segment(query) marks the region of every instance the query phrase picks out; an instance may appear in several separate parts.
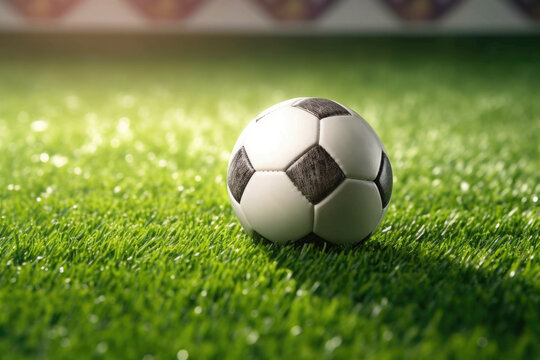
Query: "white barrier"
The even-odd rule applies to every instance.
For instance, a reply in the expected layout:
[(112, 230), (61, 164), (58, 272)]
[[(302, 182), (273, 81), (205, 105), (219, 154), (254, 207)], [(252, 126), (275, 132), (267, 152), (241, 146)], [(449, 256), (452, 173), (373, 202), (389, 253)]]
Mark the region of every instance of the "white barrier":
[(81, 31), (140, 31), (144, 32), (295, 33), (307, 34), (330, 33), (414, 33), (429, 34), (452, 33), (538, 33), (540, 28), (540, 0), (0, 0), (0, 31), (47, 31), (58, 32)]

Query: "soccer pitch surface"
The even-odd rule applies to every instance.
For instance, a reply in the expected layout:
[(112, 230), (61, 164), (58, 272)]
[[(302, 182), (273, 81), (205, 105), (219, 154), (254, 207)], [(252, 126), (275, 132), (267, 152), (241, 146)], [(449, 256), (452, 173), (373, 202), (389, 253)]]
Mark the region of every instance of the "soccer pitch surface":
[[(0, 353), (3, 359), (43, 358), (60, 359), (113, 358), (132, 359), (273, 358), (298, 359), (477, 358), (539, 358), (540, 282), (539, 224), (540, 52), (537, 38), (475, 39), (353, 39), (201, 38), (162, 46), (147, 40), (148, 51), (110, 48), (106, 51), (36, 50), (34, 44), (0, 46)], [(235, 218), (226, 193), (226, 166), (233, 144), (246, 123), (269, 105), (296, 96), (316, 96), (334, 99), (354, 109), (372, 125), (386, 146), (394, 171), (394, 190), (390, 208), (378, 231), (366, 242), (351, 249), (311, 244), (280, 246), (247, 237)]]

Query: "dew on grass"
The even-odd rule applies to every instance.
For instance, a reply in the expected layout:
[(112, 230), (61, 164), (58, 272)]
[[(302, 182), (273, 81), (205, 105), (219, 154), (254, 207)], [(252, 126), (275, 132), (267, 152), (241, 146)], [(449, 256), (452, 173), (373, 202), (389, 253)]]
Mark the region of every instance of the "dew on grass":
[(51, 163), (55, 166), (59, 168), (62, 167), (68, 163), (69, 159), (65, 156), (57, 154), (54, 154), (51, 159)]
[(62, 347), (66, 348), (70, 346), (71, 344), (71, 342), (69, 338), (63, 338), (60, 343)]
[(108, 346), (106, 342), (101, 342), (97, 344), (96, 348), (96, 352), (100, 354), (104, 354), (108, 350)]
[(332, 338), (325, 343), (325, 350), (329, 352), (332, 352), (342, 344), (342, 340), (341, 337), (337, 336)]
[(186, 349), (182, 349), (177, 352), (177, 360), (187, 360), (189, 356), (189, 354), (187, 350)]
[(41, 198), (46, 198), (50, 197), (50, 196), (54, 191), (53, 187), (52, 186), (48, 186), (45, 190), (45, 192), (42, 192), (40, 195)]
[(301, 334), (302, 330), (302, 328), (300, 326), (296, 325), (297, 326), (293, 326), (290, 330), (291, 335), (293, 336), (297, 336)]
[(198, 306), (197, 305), (194, 309), (194, 313), (197, 314), (201, 314), (202, 312), (202, 307)]
[(48, 128), (48, 122), (44, 120), (38, 120), (31, 123), (31, 127), (32, 131), (37, 132), (42, 132), (47, 130)]
[(126, 117), (121, 117), (123, 118), (120, 118), (116, 128), (118, 133), (122, 135), (129, 135), (131, 134), (130, 125), (130, 119)]
[(229, 159), (230, 155), (228, 151), (222, 151), (220, 154), (220, 159), (224, 161), (227, 161)]
[(85, 144), (81, 149), (82, 152), (85, 153), (94, 153), (97, 151), (98, 145), (96, 142), (90, 142), (92, 143)]
[(477, 345), (482, 348), (486, 347), (488, 345), (488, 341), (485, 337), (481, 337), (477, 339)]
[(259, 335), (257, 331), (251, 331), (248, 335), (246, 339), (247, 343), (251, 345), (256, 343), (258, 341), (259, 337)]

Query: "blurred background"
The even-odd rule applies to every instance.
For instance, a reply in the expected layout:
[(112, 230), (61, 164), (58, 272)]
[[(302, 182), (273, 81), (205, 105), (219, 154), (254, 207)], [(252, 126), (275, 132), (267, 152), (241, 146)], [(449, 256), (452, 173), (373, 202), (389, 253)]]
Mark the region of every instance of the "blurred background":
[(275, 33), (427, 33), (524, 33), (537, 32), (540, 18), (540, 1), (536, 0), (0, 0), (0, 31), (32, 32), (37, 31), (141, 31), (146, 32)]

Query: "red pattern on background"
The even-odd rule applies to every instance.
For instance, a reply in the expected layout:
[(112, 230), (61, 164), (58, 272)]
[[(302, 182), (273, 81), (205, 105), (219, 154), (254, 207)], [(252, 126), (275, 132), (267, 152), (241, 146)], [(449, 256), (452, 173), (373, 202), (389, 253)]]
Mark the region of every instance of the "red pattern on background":
[(23, 16), (30, 19), (56, 19), (61, 17), (80, 0), (6, 0)]
[(186, 18), (192, 15), (192, 13), (202, 5), (207, 0), (127, 0), (132, 4), (146, 17), (155, 20), (177, 20)]
[(521, 9), (523, 13), (527, 15), (530, 18), (537, 21), (540, 21), (540, 0), (511, 0), (517, 7)]
[(381, 0), (387, 5), (402, 19), (408, 21), (433, 21), (438, 20), (446, 16), (449, 11), (463, 0)]
[(260, 6), (275, 19), (280, 20), (313, 20), (321, 16), (325, 12), (326, 12), (331, 5), (339, 1), (340, 0), (251, 0), (255, 3)]

